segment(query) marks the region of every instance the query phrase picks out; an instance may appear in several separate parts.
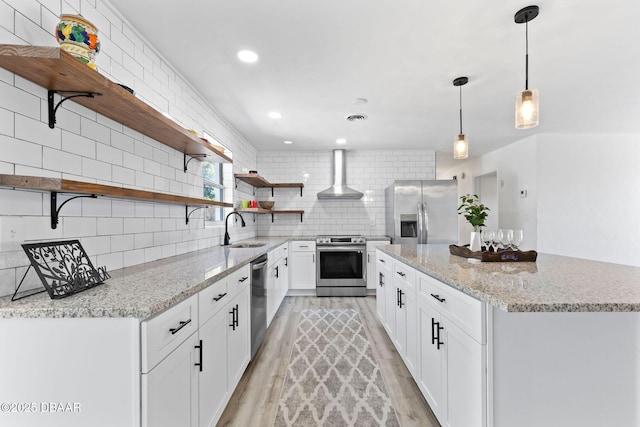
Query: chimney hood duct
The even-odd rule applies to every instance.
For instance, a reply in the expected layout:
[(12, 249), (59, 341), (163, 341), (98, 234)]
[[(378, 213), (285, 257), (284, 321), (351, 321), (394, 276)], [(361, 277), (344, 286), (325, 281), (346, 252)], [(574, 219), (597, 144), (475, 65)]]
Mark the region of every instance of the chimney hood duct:
[(333, 149), (333, 184), (334, 185), (316, 194), (318, 199), (348, 199), (355, 200), (363, 197), (364, 194), (351, 188), (346, 185), (346, 150), (342, 149)]

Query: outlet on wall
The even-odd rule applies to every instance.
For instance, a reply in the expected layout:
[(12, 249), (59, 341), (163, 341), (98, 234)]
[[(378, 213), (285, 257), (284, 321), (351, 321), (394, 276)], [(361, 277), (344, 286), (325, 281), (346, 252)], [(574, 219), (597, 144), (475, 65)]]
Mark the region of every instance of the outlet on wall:
[(24, 242), (24, 234), (23, 219), (20, 217), (0, 217), (0, 251), (14, 251), (22, 249), (20, 245)]
[(524, 190), (520, 190), (520, 197), (522, 198), (526, 198), (527, 196), (527, 191), (525, 188)]

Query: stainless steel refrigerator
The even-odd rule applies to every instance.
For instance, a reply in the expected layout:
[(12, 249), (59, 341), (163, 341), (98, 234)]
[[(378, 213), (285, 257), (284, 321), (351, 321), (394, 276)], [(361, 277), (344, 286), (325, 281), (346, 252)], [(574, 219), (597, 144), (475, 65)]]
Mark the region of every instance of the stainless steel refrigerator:
[(391, 238), (393, 244), (416, 244), (441, 243), (458, 244), (458, 226), (457, 209), (458, 205), (457, 180), (444, 180), (404, 181), (394, 181), (385, 191), (386, 206), (385, 210), (386, 222), (386, 232)]

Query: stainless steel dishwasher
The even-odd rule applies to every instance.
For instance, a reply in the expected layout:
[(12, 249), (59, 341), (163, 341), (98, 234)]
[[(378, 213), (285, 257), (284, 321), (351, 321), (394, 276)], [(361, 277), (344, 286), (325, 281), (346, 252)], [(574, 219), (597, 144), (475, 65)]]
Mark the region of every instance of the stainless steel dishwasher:
[(267, 318), (267, 298), (266, 294), (267, 278), (267, 255), (265, 254), (250, 263), (252, 272), (251, 277), (251, 358), (253, 359), (259, 348), (266, 334)]

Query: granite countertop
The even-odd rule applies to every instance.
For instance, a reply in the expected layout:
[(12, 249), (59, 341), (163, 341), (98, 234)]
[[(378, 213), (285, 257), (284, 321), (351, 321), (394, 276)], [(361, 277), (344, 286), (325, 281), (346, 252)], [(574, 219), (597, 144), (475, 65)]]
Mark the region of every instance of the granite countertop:
[(125, 317), (143, 319), (150, 317), (172, 306), (216, 282), (285, 242), (298, 239), (298, 237), (257, 237), (240, 242), (236, 241), (231, 243), (264, 242), (264, 246), (256, 248), (230, 248), (221, 246), (209, 248), (109, 272), (112, 277), (103, 284), (77, 294), (62, 299), (52, 300), (46, 292), (12, 302), (10, 296), (0, 298), (0, 318), (22, 317), (26, 318), (97, 317)]
[(467, 259), (449, 254), (448, 245), (389, 245), (377, 247), (379, 250), (467, 294), (508, 312), (640, 312), (640, 267), (636, 267), (547, 254), (538, 254), (537, 262), (495, 263), (471, 263)]

